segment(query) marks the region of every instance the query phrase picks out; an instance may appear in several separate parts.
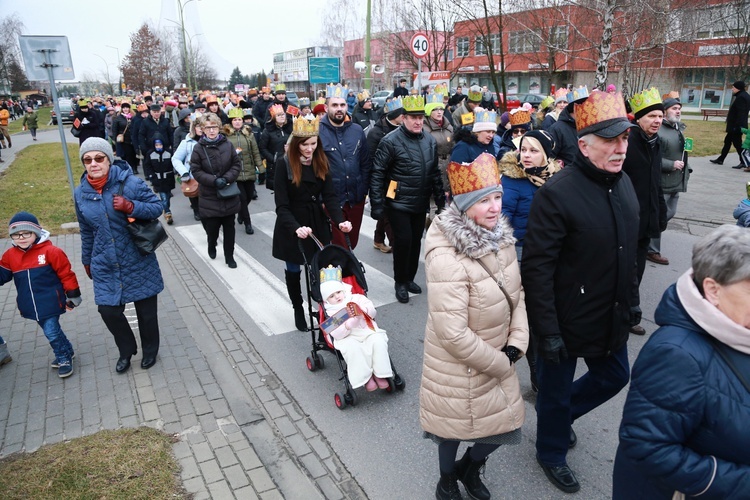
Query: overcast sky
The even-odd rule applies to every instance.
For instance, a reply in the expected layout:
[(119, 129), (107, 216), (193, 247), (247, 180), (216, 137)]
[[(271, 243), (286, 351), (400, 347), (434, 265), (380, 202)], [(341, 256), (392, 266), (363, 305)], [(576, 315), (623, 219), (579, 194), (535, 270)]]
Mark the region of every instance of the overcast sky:
[[(184, 4), (185, 26), (194, 46), (199, 44), (212, 62), (220, 78), (227, 78), (234, 67), (238, 66), (243, 74), (255, 73), (262, 69), (269, 73), (273, 65), (272, 53), (297, 49), (314, 45), (320, 38), (318, 26), (323, 8), (332, 3), (321, 0), (188, 0), (179, 0)], [(87, 72), (103, 81), (107, 63), (113, 83), (117, 81), (117, 51), (109, 46), (118, 48), (120, 57), (124, 58), (130, 48), (130, 34), (138, 30), (143, 22), (149, 22), (160, 30), (179, 30), (178, 25), (171, 21), (179, 22), (178, 0), (33, 0), (25, 2), (18, 0), (0, 0), (0, 18), (15, 12), (19, 15), (25, 27), (23, 35), (67, 35), (72, 55), (76, 80), (81, 80)], [(357, 7), (365, 0), (348, 0), (337, 8)]]

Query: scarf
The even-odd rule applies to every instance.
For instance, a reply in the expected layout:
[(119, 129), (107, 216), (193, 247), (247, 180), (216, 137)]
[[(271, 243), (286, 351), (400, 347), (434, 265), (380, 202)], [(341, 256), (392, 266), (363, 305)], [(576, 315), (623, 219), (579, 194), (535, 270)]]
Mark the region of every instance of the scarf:
[(531, 183), (540, 188), (552, 175), (561, 169), (555, 160), (548, 160), (547, 166), (539, 167), (535, 167), (528, 169), (524, 169), (523, 165), (519, 165), (525, 172), (527, 177)]
[(87, 175), (87, 180), (94, 190), (101, 194), (106, 183), (108, 179), (108, 176), (105, 176), (98, 179), (93, 179)]

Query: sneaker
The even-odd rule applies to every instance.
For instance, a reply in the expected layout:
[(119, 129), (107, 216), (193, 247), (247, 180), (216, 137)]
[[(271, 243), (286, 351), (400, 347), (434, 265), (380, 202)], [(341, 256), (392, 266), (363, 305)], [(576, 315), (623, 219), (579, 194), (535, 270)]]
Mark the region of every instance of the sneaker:
[[(56, 357), (55, 360), (52, 361), (50, 365), (51, 368), (58, 369), (60, 366), (60, 362)], [(71, 357), (71, 361), (73, 359), (75, 359), (76, 355), (74, 352)]]
[(388, 246), (383, 243), (374, 242), (373, 245), (374, 247), (384, 253), (391, 253), (392, 251), (392, 247)]
[(168, 225), (172, 225), (173, 223), (172, 213), (165, 213), (165, 218), (167, 222)]
[(60, 378), (66, 378), (73, 374), (73, 368), (72, 361), (68, 359), (64, 360), (65, 361), (60, 361), (59, 366), (58, 374)]

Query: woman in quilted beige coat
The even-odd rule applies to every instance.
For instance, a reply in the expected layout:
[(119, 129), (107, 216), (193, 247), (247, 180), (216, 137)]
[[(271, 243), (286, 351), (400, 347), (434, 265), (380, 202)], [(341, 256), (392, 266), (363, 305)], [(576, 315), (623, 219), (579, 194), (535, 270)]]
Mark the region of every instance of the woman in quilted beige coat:
[[(425, 262), (427, 281), (429, 312), (425, 334), (424, 362), (420, 398), (420, 422), (426, 437), (438, 442), (441, 477), (436, 490), (437, 499), (461, 499), (457, 481), (462, 481), (471, 499), (490, 499), (490, 493), (480, 480), (479, 471), (489, 455), (502, 444), (518, 444), (521, 438), (520, 429), (524, 420), (524, 405), (514, 363), (522, 356), (528, 345), (528, 326), (512, 228), (501, 212), (502, 189), (494, 156), (482, 153), (470, 166), (451, 163), (448, 168), (448, 175), (454, 195), (454, 203), (437, 218), (428, 231), (425, 246)], [(459, 462), (455, 462), (460, 441), (473, 442)]]

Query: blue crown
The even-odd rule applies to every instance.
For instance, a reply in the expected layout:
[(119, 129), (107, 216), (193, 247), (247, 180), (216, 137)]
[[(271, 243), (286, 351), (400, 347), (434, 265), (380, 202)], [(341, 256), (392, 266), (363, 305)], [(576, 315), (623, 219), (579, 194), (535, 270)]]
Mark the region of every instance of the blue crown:
[(479, 123), (486, 122), (496, 123), (497, 115), (496, 111), (491, 111), (482, 109), (481, 111), (475, 112), (475, 123)]
[(384, 113), (390, 113), (390, 112), (398, 109), (403, 108), (403, 100), (401, 96), (393, 98), (388, 102), (384, 104)]
[(443, 94), (439, 93), (431, 93), (427, 95), (427, 100), (426, 104), (443, 104)]
[(341, 84), (334, 85), (328, 85), (326, 88), (326, 98), (333, 98), (331, 97), (346, 99), (348, 94), (349, 89)]
[(320, 271), (320, 282), (321, 284), (327, 281), (342, 281), (342, 270), (340, 266), (334, 267), (330, 265), (326, 268), (322, 268)]
[(300, 108), (305, 107), (309, 107), (311, 104), (311, 102), (309, 98), (304, 98), (304, 97), (299, 99), (299, 106)]
[(589, 97), (589, 93), (586, 86), (584, 85), (570, 91), (567, 95), (567, 99), (568, 103), (571, 103), (585, 99)]

